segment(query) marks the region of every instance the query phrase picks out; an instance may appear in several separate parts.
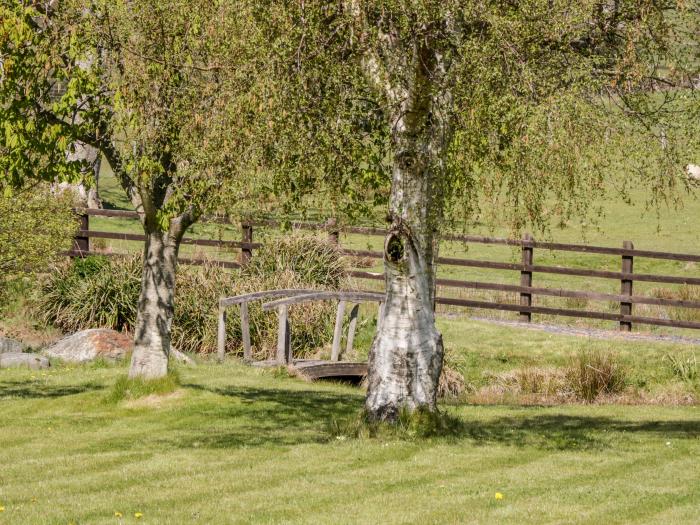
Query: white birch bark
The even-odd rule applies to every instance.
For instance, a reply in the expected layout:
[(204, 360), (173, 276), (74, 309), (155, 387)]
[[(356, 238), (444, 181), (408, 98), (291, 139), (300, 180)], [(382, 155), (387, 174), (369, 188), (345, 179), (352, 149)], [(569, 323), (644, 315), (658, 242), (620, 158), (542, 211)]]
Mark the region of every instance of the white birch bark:
[(434, 305), (435, 289), (435, 258), (437, 254), (437, 232), (442, 213), (442, 201), (439, 182), (444, 163), (447, 126), (440, 116), (441, 97), (435, 91), (434, 81), (441, 72), (441, 60), (426, 41), (395, 42), (387, 35), (381, 60), (371, 56), (367, 61), (367, 69), (379, 86), (387, 86), (387, 78), (400, 78), (403, 82), (384, 88), (393, 110), (391, 118), (394, 159), (390, 205), (391, 229), (386, 239), (384, 252), (386, 298), (383, 320), (370, 350), (367, 393), (365, 408), (370, 417), (379, 420), (395, 420), (401, 410), (436, 409), (437, 388), (443, 360), (442, 338), (435, 325)]
[(79, 206), (94, 209), (101, 209), (102, 205), (98, 195), (99, 174), (101, 167), (101, 153), (97, 148), (81, 142), (74, 144), (75, 152), (67, 154), (68, 160), (83, 160), (87, 162), (91, 171), (92, 171), (94, 184), (89, 188), (83, 183), (74, 184), (64, 183), (56, 184), (59, 191), (71, 190), (77, 198)]

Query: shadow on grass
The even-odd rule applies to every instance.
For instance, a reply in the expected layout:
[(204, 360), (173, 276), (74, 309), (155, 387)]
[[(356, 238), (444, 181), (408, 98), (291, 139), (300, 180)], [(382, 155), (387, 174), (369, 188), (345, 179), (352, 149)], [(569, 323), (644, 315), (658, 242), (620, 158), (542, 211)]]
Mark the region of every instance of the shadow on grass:
[(322, 391), (227, 387), (223, 388), (210, 388), (195, 384), (184, 384), (183, 387), (209, 392), (230, 398), (236, 402), (206, 408), (205, 413), (212, 426), (195, 433), (188, 432), (168, 444), (180, 447), (200, 447), (223, 448), (246, 446), (279, 445), (294, 445), (306, 443), (323, 443), (331, 438), (327, 430), (328, 422), (336, 418), (350, 418), (361, 404), (361, 396)]
[(700, 435), (700, 420), (644, 421), (624, 420), (610, 417), (550, 414), (531, 416), (507, 417), (484, 421), (473, 421), (463, 420), (462, 437), (470, 440), (479, 445), (484, 445), (497, 443), (521, 447), (531, 447), (556, 450), (583, 449), (602, 449), (619, 444), (633, 435), (650, 439), (697, 439)]
[[(167, 445), (183, 448), (196, 447), (221, 448), (273, 445), (289, 446), (306, 443), (324, 443), (335, 439), (338, 433), (331, 430), (332, 422), (356, 420), (362, 401), (361, 395), (317, 391), (228, 387), (224, 388), (208, 388), (200, 385), (188, 384), (183, 386), (224, 396), (236, 402), (206, 407), (197, 413), (198, 420), (205, 415), (207, 423), (192, 433), (190, 422), (177, 434), (177, 438), (168, 440)], [(463, 415), (453, 421), (446, 436), (428, 438), (477, 446), (496, 444), (552, 450), (603, 449), (619, 445), (634, 435), (635, 442), (641, 437), (647, 439), (696, 439), (700, 437), (700, 420), (638, 421), (598, 416), (552, 414), (529, 415), (524, 413), (519, 417), (505, 417), (483, 420), (475, 420)], [(399, 434), (387, 437), (392, 439), (418, 441), (424, 438)]]
[(79, 394), (86, 392), (95, 391), (104, 389), (104, 386), (93, 383), (87, 383), (80, 385), (51, 385), (38, 382), (26, 381), (4, 381), (0, 383), (0, 399), (7, 398), (23, 398), (28, 399), (55, 398)]

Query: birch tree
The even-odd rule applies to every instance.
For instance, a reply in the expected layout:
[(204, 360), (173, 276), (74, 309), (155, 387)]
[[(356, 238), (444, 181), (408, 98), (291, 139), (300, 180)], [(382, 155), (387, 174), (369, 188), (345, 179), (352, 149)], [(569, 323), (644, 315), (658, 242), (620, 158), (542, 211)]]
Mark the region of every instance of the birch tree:
[(570, 2), (541, 0), (490, 2), (454, 0), (403, 0), (324, 2), (309, 0), (302, 2), (268, 2), (261, 7), (264, 23), (275, 30), (272, 60), (282, 88), (277, 95), (290, 116), (280, 111), (272, 157), (280, 168), (279, 187), (303, 206), (306, 193), (317, 195), (355, 187), (353, 195), (386, 197), (389, 229), (384, 246), (386, 300), (383, 321), (370, 350), (366, 409), (371, 418), (393, 420), (401, 410), (435, 409), (437, 386), (443, 359), (443, 341), (435, 325), (434, 300), (439, 235), (447, 220), (459, 216), (468, 221), (480, 213), (502, 212), (516, 229), (528, 224), (543, 227), (553, 214), (561, 220), (589, 212), (590, 203), (604, 191), (612, 160), (633, 135), (643, 144), (646, 161), (639, 171), (638, 183), (648, 183), (661, 199), (679, 185), (680, 165), (659, 147), (659, 122), (664, 115), (671, 126), (678, 94), (691, 97), (688, 52), (697, 40), (698, 4), (648, 0)]
[(256, 77), (253, 73), (258, 42), (245, 2), (122, 0), (64, 0), (52, 4), (16, 1), (2, 4), (0, 115), (5, 131), (0, 179), (6, 189), (36, 177), (51, 181), (79, 182), (86, 165), (75, 155), (65, 155), (76, 143), (91, 146), (104, 155), (137, 210), (146, 238), (143, 255), (144, 270), (135, 333), (135, 345), (129, 376), (155, 379), (167, 373), (178, 250), (185, 232), (202, 214), (219, 206), (224, 187), (234, 200), (244, 201), (249, 190), (251, 140), (255, 120), (250, 109), (259, 107), (251, 98)]

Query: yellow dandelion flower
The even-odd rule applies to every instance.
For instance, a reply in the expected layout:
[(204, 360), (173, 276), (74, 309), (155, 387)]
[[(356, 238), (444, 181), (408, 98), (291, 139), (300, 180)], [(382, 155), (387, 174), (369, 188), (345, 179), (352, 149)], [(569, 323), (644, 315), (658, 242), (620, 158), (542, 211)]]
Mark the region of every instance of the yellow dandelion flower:
[(498, 492), (496, 492), (495, 495), (495, 499), (498, 500), (502, 500), (504, 496), (503, 495), (502, 493)]
[(4, 506), (0, 506), (0, 512), (4, 512), (5, 511), (5, 507)]
[(123, 514), (121, 512), (117, 511), (115, 511), (114, 514), (115, 517), (119, 518), (123, 517)]
[(143, 517), (143, 513), (139, 512), (136, 512), (134, 515), (135, 518), (138, 519), (142, 518)]

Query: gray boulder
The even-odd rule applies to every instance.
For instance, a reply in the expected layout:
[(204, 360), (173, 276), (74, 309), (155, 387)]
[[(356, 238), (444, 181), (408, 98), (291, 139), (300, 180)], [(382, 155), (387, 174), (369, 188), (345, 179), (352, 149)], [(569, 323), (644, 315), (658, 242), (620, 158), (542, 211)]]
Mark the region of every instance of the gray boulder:
[(106, 329), (87, 329), (67, 336), (43, 350), (43, 354), (51, 358), (73, 363), (84, 363), (100, 358), (110, 361), (116, 361), (124, 358), (133, 348), (133, 341), (128, 335), (114, 330)]
[(46, 357), (36, 354), (30, 353), (10, 352), (0, 353), (0, 369), (9, 368), (16, 368), (27, 367), (35, 370), (48, 368), (50, 365), (49, 361)]
[(10, 338), (0, 337), (0, 354), (11, 352), (15, 353), (19, 353), (24, 352), (28, 347), (23, 343)]
[(186, 354), (174, 348), (171, 348), (170, 357), (183, 364), (195, 366), (195, 361)]
[[(123, 359), (133, 350), (133, 340), (131, 336), (114, 330), (106, 329), (88, 329), (70, 335), (60, 340), (53, 345), (44, 349), (42, 353), (52, 359), (58, 359), (66, 362), (79, 363), (89, 362), (99, 358), (109, 361), (115, 361)], [(195, 364), (190, 357), (172, 348), (171, 355), (176, 360), (186, 364)]]

